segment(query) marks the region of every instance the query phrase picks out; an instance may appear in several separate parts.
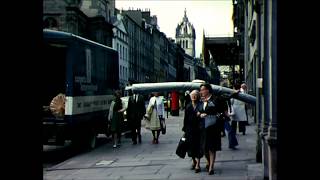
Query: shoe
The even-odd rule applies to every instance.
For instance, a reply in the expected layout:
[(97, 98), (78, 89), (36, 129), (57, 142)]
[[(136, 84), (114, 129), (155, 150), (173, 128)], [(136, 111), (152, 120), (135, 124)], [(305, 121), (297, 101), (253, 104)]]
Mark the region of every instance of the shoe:
[(117, 146), (118, 145), (113, 145), (113, 148), (116, 148)]
[(152, 140), (152, 144), (156, 144), (156, 140)]
[(206, 170), (208, 173), (209, 169), (209, 165), (206, 165)]
[(131, 143), (134, 145), (136, 145), (138, 143), (135, 141)]
[(201, 168), (195, 168), (195, 173), (197, 173), (201, 172)]
[(190, 169), (191, 170), (195, 170), (195, 165), (193, 164)]
[(159, 140), (156, 140), (155, 143), (158, 144), (159, 144)]
[(246, 135), (245, 131), (244, 133), (243, 131), (243, 135)]
[(238, 148), (234, 147), (229, 147), (229, 149), (236, 150), (238, 150)]
[(214, 170), (212, 170), (207, 174), (211, 175), (215, 174)]

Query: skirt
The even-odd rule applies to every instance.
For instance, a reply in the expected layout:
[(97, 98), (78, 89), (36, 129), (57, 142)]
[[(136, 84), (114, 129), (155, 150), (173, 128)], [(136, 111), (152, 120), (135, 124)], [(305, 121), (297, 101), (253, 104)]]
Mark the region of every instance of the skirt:
[(204, 146), (205, 152), (208, 152), (209, 150), (213, 152), (217, 151), (221, 151), (221, 129), (219, 124), (217, 122), (217, 124), (210, 126), (205, 129), (205, 135)]

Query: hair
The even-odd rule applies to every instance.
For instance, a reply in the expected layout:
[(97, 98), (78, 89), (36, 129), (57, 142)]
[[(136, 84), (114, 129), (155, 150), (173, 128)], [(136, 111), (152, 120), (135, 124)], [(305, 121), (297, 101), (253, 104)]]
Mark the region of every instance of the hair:
[(116, 90), (114, 94), (116, 96), (114, 97), (120, 98), (122, 94), (120, 90)]
[(208, 83), (204, 83), (200, 85), (200, 90), (203, 85), (207, 90), (208, 88), (209, 92), (210, 93), (212, 94), (213, 92), (213, 90), (210, 84)]
[(151, 93), (155, 96), (158, 95), (156, 96), (160, 96), (160, 92), (155, 92)]
[(241, 87), (242, 86), (238, 83), (234, 85), (234, 88), (237, 90), (239, 90)]
[(191, 98), (191, 95), (195, 94), (197, 97), (198, 102), (200, 99), (200, 92), (198, 90), (194, 90), (189, 94)]

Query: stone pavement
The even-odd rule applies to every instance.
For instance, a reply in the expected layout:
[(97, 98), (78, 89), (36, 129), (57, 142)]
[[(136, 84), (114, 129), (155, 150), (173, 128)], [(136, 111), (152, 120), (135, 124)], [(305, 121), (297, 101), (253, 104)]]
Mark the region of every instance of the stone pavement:
[(183, 112), (180, 112), (180, 117), (174, 117), (170, 116), (167, 120), (167, 135), (160, 135), (159, 144), (151, 144), (152, 136), (150, 131), (142, 127), (142, 144), (134, 145), (131, 144), (131, 139), (123, 139), (122, 146), (115, 149), (112, 148), (112, 143), (105, 144), (89, 152), (86, 152), (71, 158), (55, 166), (43, 170), (44, 175), (44, 179), (51, 180), (63, 179), (67, 180), (72, 179), (80, 180), (125, 179), (135, 179), (139, 180), (146, 179), (205, 179), (228, 180), (233, 180), (260, 179), (261, 173), (253, 172), (249, 170), (260, 165), (255, 163), (255, 149), (256, 139), (255, 127), (252, 120), (251, 125), (247, 127), (247, 133), (244, 137), (242, 134), (237, 135), (239, 143), (238, 150), (230, 150), (228, 147), (228, 141), (227, 137), (222, 137), (222, 151), (218, 152), (215, 165), (216, 174), (210, 176), (205, 170), (205, 158), (201, 159), (201, 164), (202, 172), (196, 174), (193, 170), (190, 170), (191, 160), (188, 156), (184, 159), (179, 158), (175, 153), (178, 142), (182, 134), (181, 127), (182, 129)]

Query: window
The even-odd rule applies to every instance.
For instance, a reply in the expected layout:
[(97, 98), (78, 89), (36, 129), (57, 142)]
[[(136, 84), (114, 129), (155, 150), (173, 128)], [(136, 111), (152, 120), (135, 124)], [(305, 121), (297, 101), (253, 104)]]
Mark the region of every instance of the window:
[(125, 59), (124, 54), (125, 54), (124, 49), (124, 45), (122, 48), (123, 57), (122, 55), (123, 59)]
[(184, 40), (182, 40), (182, 48), (184, 48)]
[(122, 47), (120, 43), (120, 59), (122, 59)]
[(128, 60), (128, 48), (125, 48), (126, 60), (127, 62)]
[(188, 40), (186, 40), (186, 48), (188, 48)]
[(120, 78), (122, 78), (122, 66), (120, 64)]

